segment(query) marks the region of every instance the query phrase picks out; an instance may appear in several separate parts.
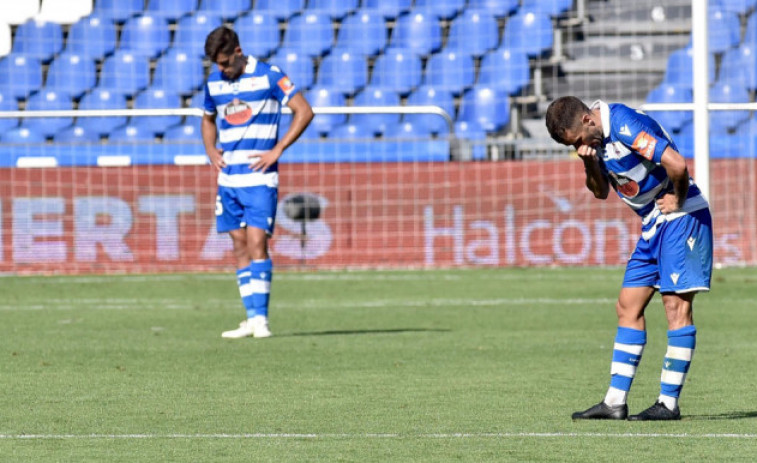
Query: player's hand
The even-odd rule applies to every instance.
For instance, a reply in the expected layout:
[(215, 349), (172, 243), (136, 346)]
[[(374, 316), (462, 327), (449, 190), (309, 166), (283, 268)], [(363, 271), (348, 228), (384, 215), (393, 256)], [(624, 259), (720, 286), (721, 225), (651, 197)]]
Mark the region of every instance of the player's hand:
[(250, 168), (254, 171), (259, 171), (264, 174), (282, 155), (282, 151), (275, 148), (273, 149), (261, 154), (250, 156), (251, 163)]
[(208, 156), (210, 160), (216, 171), (220, 172), (226, 165), (226, 164), (223, 158), (223, 151), (215, 147), (208, 151)]
[(598, 158), (597, 157), (597, 152), (595, 148), (591, 146), (587, 145), (581, 145), (577, 150), (577, 154), (582, 161), (586, 164), (590, 164), (595, 162)]
[(678, 199), (675, 194), (671, 193), (667, 193), (656, 200), (657, 206), (661, 213), (666, 214), (678, 211), (680, 208)]

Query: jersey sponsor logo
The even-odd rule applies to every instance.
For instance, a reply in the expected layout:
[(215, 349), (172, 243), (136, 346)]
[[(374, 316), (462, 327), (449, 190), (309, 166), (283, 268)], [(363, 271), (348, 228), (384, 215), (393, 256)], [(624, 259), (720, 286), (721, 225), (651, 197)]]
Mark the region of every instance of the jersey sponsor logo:
[(639, 186), (637, 182), (629, 178), (622, 176), (620, 176), (613, 172), (610, 172), (610, 175), (614, 181), (618, 192), (627, 198), (633, 198), (638, 195), (640, 190)]
[(252, 109), (249, 104), (236, 98), (232, 102), (227, 105), (224, 111), (223, 117), (229, 124), (236, 125), (241, 125), (250, 121), (252, 117)]
[(294, 89), (294, 85), (287, 76), (283, 76), (277, 83), (277, 84), (282, 91), (287, 95)]
[(644, 131), (641, 131), (637, 136), (633, 143), (632, 148), (645, 158), (649, 160), (652, 160), (655, 151), (657, 140), (653, 135), (651, 135)]

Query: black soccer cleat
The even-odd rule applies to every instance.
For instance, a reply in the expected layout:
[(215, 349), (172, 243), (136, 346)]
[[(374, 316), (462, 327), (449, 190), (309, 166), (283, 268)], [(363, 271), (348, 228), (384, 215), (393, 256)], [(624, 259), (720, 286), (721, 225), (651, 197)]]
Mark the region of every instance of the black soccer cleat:
[(652, 406), (638, 414), (629, 416), (627, 420), (634, 421), (653, 421), (676, 420), (681, 420), (679, 407), (676, 406), (674, 410), (670, 410), (662, 402), (657, 402)]
[(597, 420), (601, 419), (614, 420), (625, 420), (628, 415), (628, 408), (626, 404), (611, 406), (608, 405), (603, 401), (584, 411), (576, 412), (572, 414), (572, 420), (579, 420), (590, 419)]

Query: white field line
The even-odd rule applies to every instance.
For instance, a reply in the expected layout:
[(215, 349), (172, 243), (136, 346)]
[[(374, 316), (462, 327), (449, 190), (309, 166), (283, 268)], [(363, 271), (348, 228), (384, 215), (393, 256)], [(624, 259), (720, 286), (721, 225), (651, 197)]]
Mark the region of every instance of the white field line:
[[(275, 309), (348, 309), (413, 308), (436, 307), (494, 307), (546, 305), (609, 305), (615, 303), (615, 298), (513, 298), (475, 299), (453, 299), (436, 298), (425, 300), (375, 300), (353, 301), (327, 300), (303, 300), (299, 302), (274, 302)], [(182, 303), (175, 299), (108, 298), (110, 299), (58, 299), (54, 301), (42, 301), (27, 305), (4, 304), (0, 303), (0, 311), (61, 310), (90, 309), (103, 310), (196, 310), (196, 302)], [(225, 299), (206, 299), (201, 302), (208, 307), (236, 304), (236, 302)]]
[(461, 433), (426, 433), (414, 434), (392, 433), (254, 433), (232, 434), (221, 433), (199, 434), (184, 434), (180, 433), (164, 434), (154, 434), (150, 433), (140, 434), (0, 434), (0, 440), (171, 440), (175, 439), (198, 440), (205, 440), (228, 439), (232, 440), (251, 439), (356, 439), (362, 440), (371, 439), (483, 439), (532, 438), (572, 438), (576, 437), (593, 438), (663, 438), (686, 439), (739, 439), (750, 440), (757, 439), (757, 434), (747, 433), (705, 433), (701, 434), (681, 433), (638, 433), (552, 432), (548, 433), (532, 432), (472, 433)]

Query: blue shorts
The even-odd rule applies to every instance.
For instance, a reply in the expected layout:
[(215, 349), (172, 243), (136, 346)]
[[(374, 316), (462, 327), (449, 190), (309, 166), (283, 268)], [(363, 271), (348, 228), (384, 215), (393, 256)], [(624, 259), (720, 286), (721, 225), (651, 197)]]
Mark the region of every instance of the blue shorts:
[(278, 189), (265, 186), (241, 187), (231, 187), (219, 186), (216, 201), (216, 223), (218, 232), (222, 233), (249, 226), (264, 230), (269, 235), (273, 235), (278, 199)]
[(634, 251), (627, 264), (623, 283), (623, 287), (656, 287), (662, 293), (682, 293), (704, 291), (709, 291), (712, 269), (713, 244), (712, 219), (708, 209), (702, 209), (662, 224), (652, 238), (648, 241), (640, 238)]

